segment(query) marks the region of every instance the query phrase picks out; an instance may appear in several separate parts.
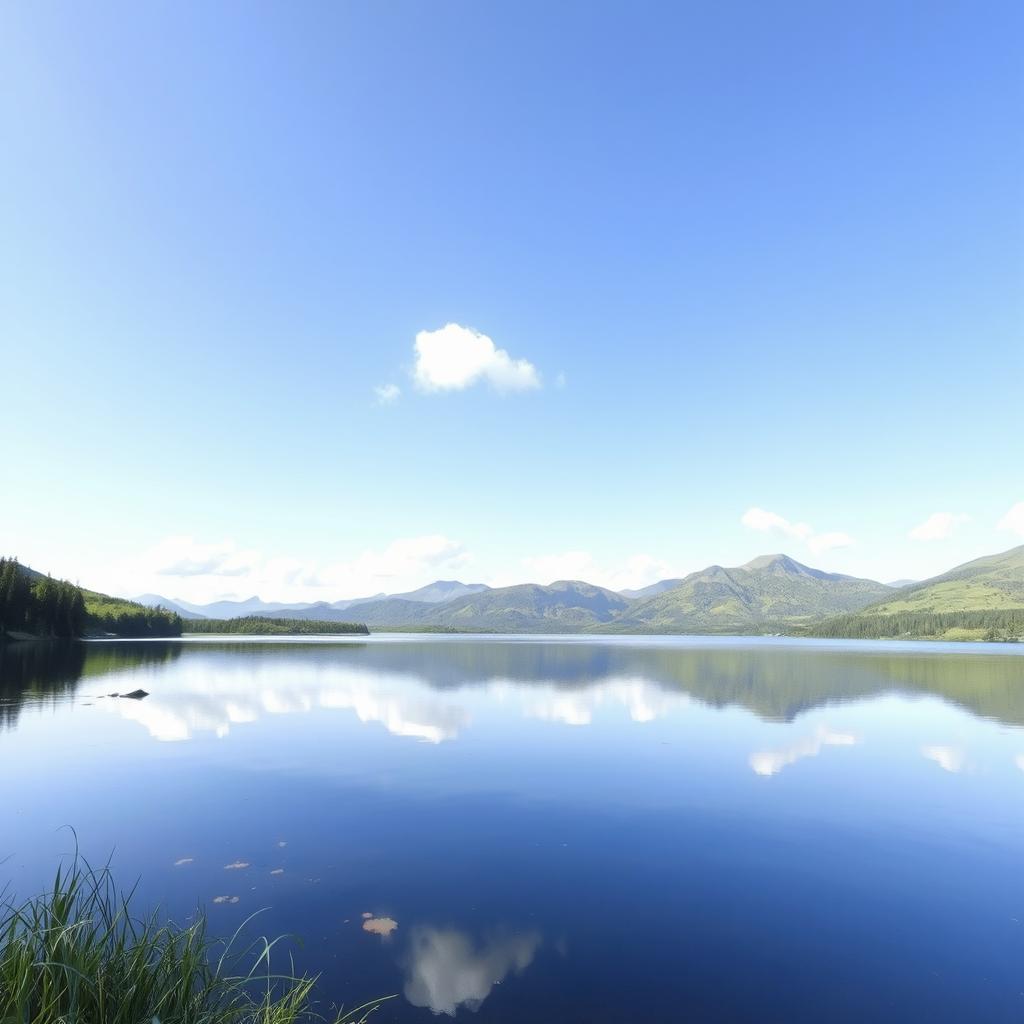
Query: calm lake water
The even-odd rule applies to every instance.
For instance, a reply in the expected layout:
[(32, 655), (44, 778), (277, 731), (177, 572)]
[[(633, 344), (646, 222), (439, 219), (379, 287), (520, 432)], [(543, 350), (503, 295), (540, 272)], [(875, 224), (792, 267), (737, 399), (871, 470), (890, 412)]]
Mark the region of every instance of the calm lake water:
[[(394, 637), (341, 641), (196, 641), (9, 647), (0, 658), (0, 880), (24, 895), (41, 889), (73, 844), (69, 824), (89, 857), (112, 862), (125, 885), (141, 877), (139, 897), (183, 919), (200, 903), (225, 934), (258, 909), (253, 934), (295, 934), (297, 967), (323, 974), (323, 997), (348, 1004), (397, 992), (374, 1021), (429, 1022), (433, 1013), (493, 1022), (862, 1021), (1021, 1021), (1024, 1017), (1024, 651), (1014, 647), (652, 638)], [(102, 696), (139, 687), (152, 694), (139, 702)]]

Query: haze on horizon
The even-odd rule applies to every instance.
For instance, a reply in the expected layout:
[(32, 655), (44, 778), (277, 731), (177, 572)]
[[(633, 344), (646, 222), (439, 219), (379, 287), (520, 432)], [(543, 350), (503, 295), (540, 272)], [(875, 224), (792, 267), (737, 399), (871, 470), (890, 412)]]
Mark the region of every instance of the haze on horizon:
[(395, 3), (266, 7), (259, 16), (223, 7), (6, 4), (0, 12), (0, 238), (0, 345), (6, 427), (0, 554), (123, 597), (149, 592), (198, 603), (230, 597), (299, 602), (406, 592), (440, 577), (496, 585), (575, 578), (619, 590), (780, 550), (813, 567), (879, 580), (920, 579), (1024, 541), (1021, 380), (1024, 369), (1024, 199), (1020, 4), (955, 2), (928, 11), (892, 4), (677, 7)]

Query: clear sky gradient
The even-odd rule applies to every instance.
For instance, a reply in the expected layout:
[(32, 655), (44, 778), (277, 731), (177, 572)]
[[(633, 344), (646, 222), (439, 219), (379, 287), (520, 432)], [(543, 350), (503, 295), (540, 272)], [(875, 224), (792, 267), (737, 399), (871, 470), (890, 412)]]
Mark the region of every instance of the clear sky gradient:
[(1018, 3), (517, 3), (8, 3), (0, 7), (0, 362), (4, 440), (0, 549), (44, 570), (127, 595), (148, 590), (199, 601), (229, 595), (310, 601), (405, 589), (441, 576), (496, 583), (575, 576), (622, 587), (781, 549), (812, 565), (884, 579), (928, 576), (963, 560), (1024, 542), (1024, 421), (1024, 73), (1024, 7)]

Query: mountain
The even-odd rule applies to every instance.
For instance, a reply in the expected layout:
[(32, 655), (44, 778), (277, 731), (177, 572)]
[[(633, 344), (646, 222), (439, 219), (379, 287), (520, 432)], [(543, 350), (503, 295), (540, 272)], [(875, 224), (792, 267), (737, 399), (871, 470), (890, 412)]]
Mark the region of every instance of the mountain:
[(407, 626), (502, 632), (543, 632), (576, 631), (586, 626), (610, 621), (630, 603), (620, 594), (579, 581), (560, 581), (547, 586), (527, 584), (495, 589), (485, 588), (439, 603), (396, 597), (362, 604), (352, 611), (352, 616), (372, 627)]
[(894, 589), (898, 589), (913, 585), (921, 581), (910, 579), (901, 579), (899, 580), (891, 581), (886, 583), (887, 586)]
[(410, 592), (391, 594), (382, 593), (369, 597), (333, 602), (331, 607), (341, 610), (387, 599), (397, 599), (434, 604), (444, 602), (454, 598), (491, 589), (483, 584), (464, 584), (458, 581), (439, 580)]
[(637, 600), (652, 597), (677, 586), (684, 581), (680, 578), (662, 580), (639, 589), (629, 589), (618, 591), (622, 596), (632, 600)]
[[(255, 614), (274, 613), (284, 608), (296, 610), (312, 607), (309, 603), (298, 603), (291, 605), (281, 602), (265, 602), (256, 596), (240, 601), (224, 600), (202, 605), (180, 600), (174, 603), (183, 608), (204, 618), (225, 619), (244, 617)], [(167, 599), (151, 594), (162, 602)]]
[[(372, 596), (361, 598), (340, 600), (331, 603), (330, 607), (340, 611), (360, 604), (385, 599), (388, 595), (382, 592)], [(308, 607), (308, 605), (296, 605), (288, 607), (294, 609)]]
[(182, 604), (172, 601), (159, 595), (151, 594), (143, 594), (133, 599), (135, 603), (151, 608), (161, 607), (177, 614), (183, 619), (190, 620), (199, 620), (206, 617), (188, 608)]
[(881, 615), (905, 612), (941, 612), (1024, 608), (1024, 544), (1004, 552), (983, 557), (958, 566), (939, 576), (905, 587), (897, 594), (864, 609), (864, 614)]
[[(297, 606), (280, 606), (273, 610), (248, 613), (245, 617), (259, 617), (271, 619), (286, 619), (328, 622), (364, 622), (359, 610), (363, 606), (358, 600), (351, 603), (339, 602), (342, 607), (324, 602), (319, 602)], [(369, 604), (375, 603), (372, 598), (367, 600)], [(421, 607), (417, 602), (416, 607)]]
[(892, 592), (882, 583), (813, 569), (783, 554), (760, 556), (740, 567), (726, 568), (715, 565), (685, 577), (677, 586), (632, 604), (609, 625), (593, 627), (595, 631), (628, 632), (742, 632), (784, 621), (801, 620), (858, 610)]
[(136, 600), (148, 607), (162, 606), (176, 612), (184, 618), (202, 618), (225, 619), (262, 615), (298, 619), (316, 619), (322, 621), (351, 621), (352, 615), (339, 616), (333, 613), (388, 599), (398, 599), (427, 604), (442, 603), (454, 598), (482, 592), (490, 588), (483, 584), (464, 584), (458, 581), (439, 580), (411, 592), (393, 595), (381, 593), (368, 597), (327, 602), (266, 602), (255, 596), (241, 601), (223, 600), (204, 605), (179, 600), (173, 601), (160, 595), (146, 594)]
[(491, 589), (486, 584), (464, 584), (458, 581), (451, 581), (439, 580), (411, 592), (389, 595), (394, 598), (429, 603), (442, 603), (456, 598), (484, 592)]
[(971, 561), (938, 576), (903, 588), (854, 614), (837, 616), (809, 626), (808, 632), (821, 636), (867, 638), (921, 638), (955, 640), (1024, 640), (1024, 549), (1023, 545), (1004, 552)]

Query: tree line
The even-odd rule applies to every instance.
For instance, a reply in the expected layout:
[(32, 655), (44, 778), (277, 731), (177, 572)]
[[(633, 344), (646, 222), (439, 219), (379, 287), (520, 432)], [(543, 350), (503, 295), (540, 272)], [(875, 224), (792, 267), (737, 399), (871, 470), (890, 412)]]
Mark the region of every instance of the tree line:
[(1011, 609), (968, 610), (941, 612), (903, 611), (891, 614), (854, 614), (838, 616), (815, 623), (806, 629), (806, 634), (820, 637), (864, 639), (911, 637), (941, 637), (951, 631), (962, 630), (977, 633), (979, 639), (1012, 641), (1024, 638), (1024, 608)]
[(181, 618), (163, 608), (151, 609), (135, 603), (93, 595), (72, 583), (36, 573), (23, 566), (14, 558), (0, 558), (0, 638), (9, 633), (22, 633), (45, 638), (74, 639), (89, 633), (111, 633), (124, 637), (172, 637), (181, 635)]
[(70, 583), (53, 579), (48, 576), (35, 578), (14, 559), (0, 558), (0, 632), (17, 631), (40, 636), (69, 638), (81, 635), (86, 624), (86, 611), (84, 595), (81, 589)]
[(184, 625), (184, 631), (188, 633), (265, 635), (301, 635), (322, 634), (341, 635), (345, 634), (368, 635), (369, 631), (365, 624), (356, 623), (253, 616), (247, 616), (228, 619), (206, 619), (188, 620)]

